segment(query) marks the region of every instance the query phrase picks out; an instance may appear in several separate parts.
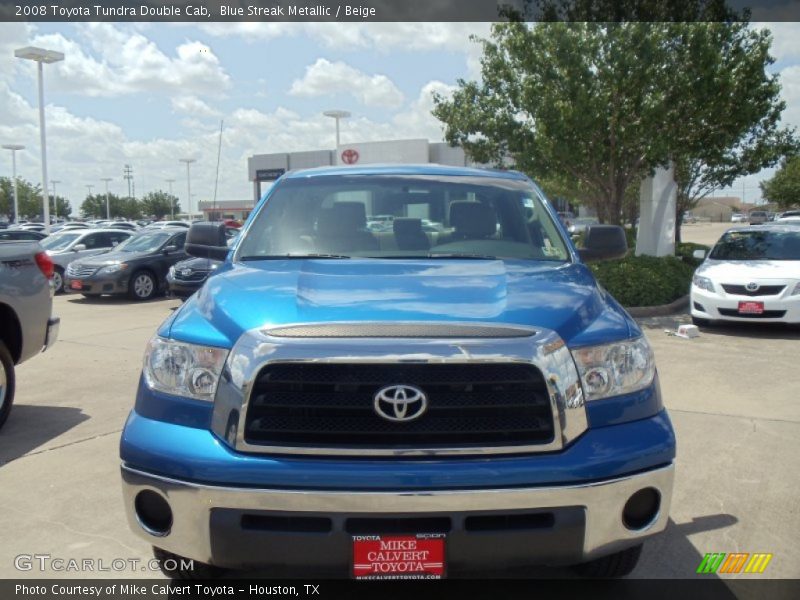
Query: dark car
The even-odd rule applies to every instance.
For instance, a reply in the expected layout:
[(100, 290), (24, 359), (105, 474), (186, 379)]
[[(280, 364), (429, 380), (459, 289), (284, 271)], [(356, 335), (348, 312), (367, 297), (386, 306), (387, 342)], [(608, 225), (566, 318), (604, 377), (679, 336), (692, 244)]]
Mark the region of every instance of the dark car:
[(67, 269), (64, 280), (64, 291), (78, 292), (88, 297), (94, 297), (106, 294), (113, 295), (126, 294), (137, 300), (147, 300), (166, 289), (166, 275), (172, 265), (187, 258), (184, 248), (187, 230), (183, 228), (165, 228), (141, 233), (130, 238), (111, 252), (72, 262)]
[[(207, 279), (222, 263), (215, 260), (203, 258), (190, 258), (172, 266), (167, 275), (168, 295), (185, 299), (201, 288)], [(232, 246), (241, 230), (225, 226), (228, 247)]]
[(36, 231), (20, 229), (5, 229), (0, 232), (0, 241), (39, 241), (47, 237), (46, 234)]
[(182, 261), (172, 266), (167, 275), (168, 295), (184, 299), (189, 297), (203, 285), (210, 274), (222, 263), (219, 261), (203, 258), (190, 258), (190, 259)]

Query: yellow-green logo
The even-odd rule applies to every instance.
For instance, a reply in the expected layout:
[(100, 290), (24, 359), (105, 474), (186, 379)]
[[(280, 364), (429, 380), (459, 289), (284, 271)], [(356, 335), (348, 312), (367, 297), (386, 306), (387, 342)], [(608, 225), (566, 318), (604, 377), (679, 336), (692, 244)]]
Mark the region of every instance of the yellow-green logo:
[(730, 574), (747, 573), (758, 574), (763, 573), (774, 555), (770, 553), (707, 553), (704, 557), (697, 569), (697, 574)]

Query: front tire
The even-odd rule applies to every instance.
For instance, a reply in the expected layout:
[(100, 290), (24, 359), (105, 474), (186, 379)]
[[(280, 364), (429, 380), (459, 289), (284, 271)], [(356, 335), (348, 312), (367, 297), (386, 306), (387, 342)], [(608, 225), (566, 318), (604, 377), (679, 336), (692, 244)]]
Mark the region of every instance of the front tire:
[(129, 285), (129, 294), (134, 300), (141, 301), (145, 301), (154, 297), (158, 290), (158, 284), (153, 274), (148, 271), (138, 271), (132, 276)]
[(4, 343), (0, 340), (0, 429), (3, 425), (9, 416), (13, 402), (15, 389), (15, 379), (14, 362), (9, 352)]
[(573, 567), (576, 572), (583, 577), (592, 578), (618, 578), (627, 576), (634, 570), (638, 563), (643, 546), (643, 544), (638, 545), (610, 555), (585, 563)]
[(53, 274), (53, 282), (54, 294), (61, 294), (64, 290), (64, 278), (63, 280), (64, 272), (62, 268), (55, 267)]
[[(164, 575), (172, 579), (183, 580), (193, 580), (214, 579), (219, 577), (225, 573), (225, 569), (185, 558), (153, 546), (153, 555), (159, 562), (160, 569)], [(192, 568), (187, 567), (187, 563), (190, 563)]]

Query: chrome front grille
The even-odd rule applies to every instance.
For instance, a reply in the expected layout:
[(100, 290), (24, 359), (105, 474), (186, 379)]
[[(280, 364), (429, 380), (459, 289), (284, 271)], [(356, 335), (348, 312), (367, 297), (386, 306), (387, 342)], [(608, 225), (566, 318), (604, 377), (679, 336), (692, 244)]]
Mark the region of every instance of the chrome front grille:
[(752, 297), (780, 295), (786, 287), (785, 285), (762, 285), (753, 290), (748, 290), (745, 285), (722, 284), (723, 289), (727, 294), (738, 295), (743, 295)]
[(71, 277), (79, 278), (83, 278), (91, 276), (95, 274), (100, 268), (95, 266), (81, 265), (76, 265), (75, 263), (71, 263), (67, 268), (67, 275)]
[(205, 281), (209, 275), (210, 271), (204, 270), (193, 270), (175, 269), (174, 276), (176, 280), (195, 282), (200, 282)]
[[(211, 428), (217, 437), (237, 452), (269, 455), (378, 456), (430, 457), (464, 455), (509, 455), (560, 451), (586, 431), (588, 424), (580, 380), (570, 352), (556, 331), (538, 328), (525, 337), (472, 337), (455, 335), (454, 329), (475, 333), (475, 322), (426, 322), (432, 330), (446, 327), (450, 337), (364, 337), (365, 331), (335, 330), (336, 337), (286, 337), (272, 335), (273, 328), (263, 326), (246, 331), (232, 348), (215, 397)], [(378, 409), (381, 392), (405, 385), (422, 391), (427, 398), (427, 411), (399, 423), (381, 417)], [(408, 322), (410, 328), (391, 332), (397, 335), (418, 335), (422, 322)], [(388, 333), (374, 327), (366, 327), (372, 335)], [(503, 328), (503, 324), (486, 322), (481, 325)], [(345, 333), (359, 334), (353, 337), (337, 337)]]

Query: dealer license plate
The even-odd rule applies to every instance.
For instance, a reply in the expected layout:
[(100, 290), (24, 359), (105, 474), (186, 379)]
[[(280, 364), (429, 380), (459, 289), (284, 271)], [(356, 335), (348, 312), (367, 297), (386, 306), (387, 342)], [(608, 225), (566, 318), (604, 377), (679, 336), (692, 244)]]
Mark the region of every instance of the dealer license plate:
[(74, 290), (81, 290), (82, 288), (82, 282), (78, 280), (72, 280), (70, 283), (70, 288)]
[(415, 535), (361, 535), (353, 536), (353, 576), (357, 579), (441, 579), (445, 573), (445, 534), (419, 534)]
[(764, 302), (748, 301), (740, 301), (738, 305), (738, 313), (743, 314), (762, 314), (764, 311)]

